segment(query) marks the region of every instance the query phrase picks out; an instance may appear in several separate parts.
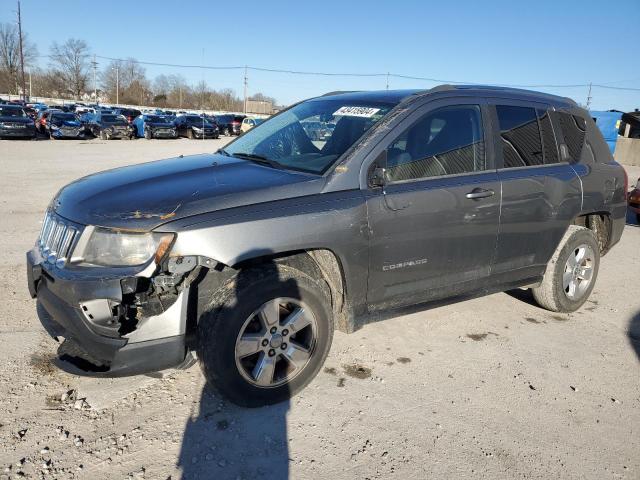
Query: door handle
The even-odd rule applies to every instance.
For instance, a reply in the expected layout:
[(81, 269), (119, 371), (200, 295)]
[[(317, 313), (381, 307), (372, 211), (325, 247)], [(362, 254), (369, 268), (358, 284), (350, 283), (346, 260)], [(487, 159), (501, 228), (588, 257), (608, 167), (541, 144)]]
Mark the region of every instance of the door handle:
[(495, 194), (494, 190), (488, 189), (479, 188), (475, 188), (470, 192), (466, 194), (466, 198), (475, 200), (492, 196)]

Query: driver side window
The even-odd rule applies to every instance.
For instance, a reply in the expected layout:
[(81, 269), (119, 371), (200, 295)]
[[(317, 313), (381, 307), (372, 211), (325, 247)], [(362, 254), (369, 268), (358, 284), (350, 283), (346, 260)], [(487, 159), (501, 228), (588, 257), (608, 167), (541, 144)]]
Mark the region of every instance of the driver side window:
[(469, 173), (484, 170), (486, 165), (481, 112), (479, 105), (461, 105), (446, 107), (430, 112), (418, 120), (398, 137), (387, 149), (387, 181), (396, 182), (447, 175)]

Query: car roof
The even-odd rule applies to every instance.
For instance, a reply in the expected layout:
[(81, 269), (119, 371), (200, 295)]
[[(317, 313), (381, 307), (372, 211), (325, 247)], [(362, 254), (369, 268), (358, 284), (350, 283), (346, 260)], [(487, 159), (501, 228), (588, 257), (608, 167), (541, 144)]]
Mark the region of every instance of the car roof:
[(329, 97), (349, 101), (377, 102), (394, 104), (398, 104), (416, 97), (440, 94), (444, 92), (449, 93), (459, 93), (463, 95), (486, 97), (495, 97), (538, 101), (560, 106), (576, 106), (575, 102), (568, 98), (541, 92), (516, 88), (487, 85), (440, 85), (430, 89), (414, 89), (392, 90), (366, 91), (331, 92), (315, 99)]

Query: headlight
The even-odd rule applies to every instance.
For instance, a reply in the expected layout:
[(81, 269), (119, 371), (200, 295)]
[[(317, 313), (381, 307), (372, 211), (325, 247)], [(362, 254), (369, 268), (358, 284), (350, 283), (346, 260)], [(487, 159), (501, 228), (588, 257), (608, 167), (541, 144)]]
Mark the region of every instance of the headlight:
[(201, 131), (203, 129), (200, 127), (198, 127), (194, 125), (195, 126), (192, 126), (193, 129), (197, 131)]
[(53, 131), (59, 130), (59, 127), (57, 125), (53, 124), (50, 125), (51, 130), (55, 130)]
[(92, 233), (85, 248), (81, 253), (84, 263), (103, 266), (123, 267), (128, 266), (136, 266), (144, 264), (154, 257), (158, 263), (170, 247), (175, 234), (165, 233), (137, 233), (125, 232), (100, 228), (95, 228)]

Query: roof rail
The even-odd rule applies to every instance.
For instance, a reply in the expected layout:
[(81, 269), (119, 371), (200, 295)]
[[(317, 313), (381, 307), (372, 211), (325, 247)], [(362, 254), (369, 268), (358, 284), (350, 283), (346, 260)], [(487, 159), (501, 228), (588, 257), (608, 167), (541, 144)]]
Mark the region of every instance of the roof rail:
[(320, 96), (322, 97), (335, 95), (339, 94), (354, 93), (359, 92), (361, 91), (354, 90), (350, 91), (334, 91), (328, 92)]

